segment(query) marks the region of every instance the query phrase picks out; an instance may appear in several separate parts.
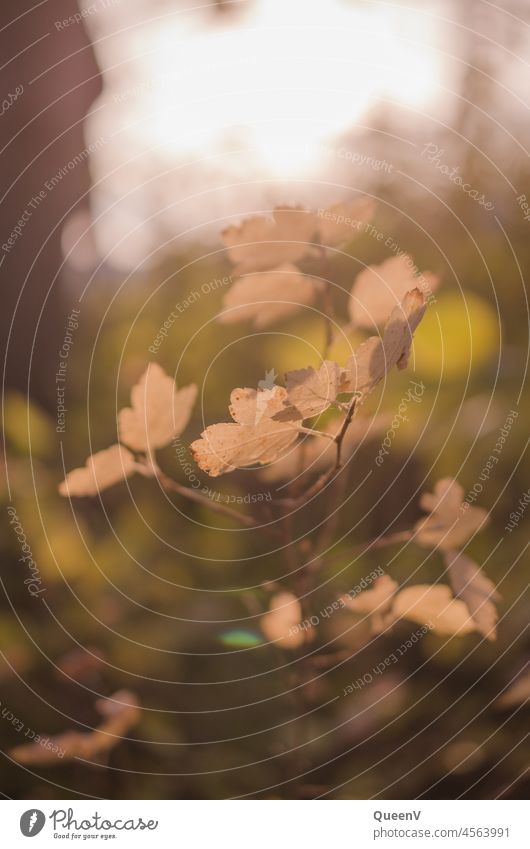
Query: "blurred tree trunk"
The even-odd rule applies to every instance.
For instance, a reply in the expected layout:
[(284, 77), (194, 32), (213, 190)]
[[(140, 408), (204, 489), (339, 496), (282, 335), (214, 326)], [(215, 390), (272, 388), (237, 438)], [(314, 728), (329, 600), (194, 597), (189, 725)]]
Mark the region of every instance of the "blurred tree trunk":
[(53, 406), (55, 379), (66, 319), (74, 305), (61, 287), (61, 230), (68, 213), (88, 203), (89, 163), (83, 129), (86, 113), (101, 90), (101, 81), (91, 44), (82, 21), (70, 17), (80, 13), (76, 0), (55, 0), (37, 4), (16, 0), (3, 0), (0, 9), (0, 41), (2, 61), (0, 171), (1, 175), (0, 242), (0, 283), (2, 294), (0, 333), (4, 387), (19, 389), (49, 407)]

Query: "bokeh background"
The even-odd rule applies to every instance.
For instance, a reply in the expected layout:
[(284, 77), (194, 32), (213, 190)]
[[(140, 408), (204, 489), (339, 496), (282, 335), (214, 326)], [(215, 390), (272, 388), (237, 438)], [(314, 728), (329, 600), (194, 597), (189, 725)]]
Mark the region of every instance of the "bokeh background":
[[(530, 258), (528, 123), (529, 4), (510, 0), (500, 6), (485, 1), (253, 0), (183, 3), (175, 0), (18, 3), (4, 0), (0, 14), (3, 51), (1, 262), (2, 308), (4, 508), (15, 507), (46, 589), (38, 599), (28, 595), (19, 545), (8, 521), (1, 534), (0, 690), (1, 793), (14, 798), (373, 798), (523, 798), (528, 791), (528, 714), (523, 702), (504, 709), (495, 700), (528, 664), (528, 511), (511, 534), (504, 529), (528, 487), (528, 306), (525, 281)], [(299, 655), (267, 644), (258, 626), (273, 582), (289, 587), (293, 565), (263, 538), (206, 509), (166, 495), (140, 476), (97, 497), (69, 503), (56, 492), (65, 472), (116, 440), (116, 414), (152, 355), (148, 349), (175, 304), (231, 271), (219, 234), (226, 225), (285, 202), (314, 206), (358, 196), (378, 199), (375, 227), (444, 281), (416, 336), (412, 373), (397, 374), (370, 402), (370, 411), (396, 409), (413, 376), (427, 388), (378, 476), (372, 476), (342, 512), (333, 555), (323, 567), (311, 602), (318, 611), (379, 566), (401, 582), (433, 583), (444, 573), (441, 558), (404, 545), (357, 555), (356, 545), (384, 533), (407, 529), (419, 518), (418, 495), (443, 476), (455, 476), (468, 492), (476, 482), (511, 409), (520, 413), (477, 503), (491, 511), (490, 524), (468, 547), (503, 595), (496, 643), (472, 635), (448, 640), (430, 634), (371, 686), (341, 699), (343, 688), (387, 657), (413, 630), (404, 622), (374, 640), (366, 623), (339, 612), (321, 628), (317, 640), (352, 656), (318, 675), (305, 711), (296, 696)], [(322, 341), (322, 326), (308, 313), (259, 335), (246, 325), (226, 327), (215, 322), (224, 292), (213, 287), (175, 321), (155, 358), (182, 385), (197, 381), (202, 395), (183, 441), (190, 443), (208, 423), (225, 419), (230, 390), (311, 362)], [(92, 729), (99, 721), (95, 701), (125, 688), (138, 695), (141, 720), (111, 752), (90, 762), (17, 765), (9, 752), (22, 741), (7, 712), (40, 733)], [(391, 255), (382, 242), (364, 233), (334, 259), (335, 279), (347, 291), (359, 269)], [(81, 310), (68, 349), (65, 432), (58, 432), (55, 375), (71, 309)], [(239, 472), (214, 482), (220, 494), (278, 493), (278, 483), (257, 472)], [(350, 464), (351, 490), (372, 465), (376, 442), (365, 443)], [(325, 499), (317, 499), (295, 521), (294, 534), (326, 518)], [(170, 447), (160, 461), (183, 484), (187, 477)], [(447, 175), (457, 173), (491, 205), (487, 210)]]

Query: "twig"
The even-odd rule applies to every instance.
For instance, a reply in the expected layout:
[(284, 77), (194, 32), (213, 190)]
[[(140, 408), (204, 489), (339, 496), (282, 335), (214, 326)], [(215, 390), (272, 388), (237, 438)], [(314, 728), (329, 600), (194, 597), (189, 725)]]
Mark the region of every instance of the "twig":
[[(354, 414), (357, 398), (353, 397), (339, 431), (336, 435), (329, 435), (336, 444), (337, 452), (334, 466), (327, 472), (320, 476), (310, 488), (304, 491), (302, 495), (295, 499), (289, 498), (278, 500), (277, 503), (290, 508), (295, 508), (301, 504), (306, 502), (319, 492), (336, 477), (341, 468), (341, 451), (343, 441)], [(316, 433), (323, 435), (323, 432), (317, 432)]]
[(335, 436), (325, 431), (321, 431), (300, 425), (296, 425), (295, 429), (301, 433), (324, 438), (335, 441)]
[(355, 410), (357, 400), (357, 396), (354, 396), (349, 406), (339, 431), (335, 438), (337, 451), (336, 455), (335, 470), (340, 469), (341, 463), (341, 454), (342, 444), (348, 428), (352, 420)]
[(175, 481), (160, 470), (156, 468), (155, 477), (164, 490), (177, 493), (191, 501), (202, 505), (216, 513), (224, 515), (238, 522), (248, 528), (259, 527), (259, 522), (255, 517), (246, 514), (240, 513), (221, 503), (212, 501), (199, 492), (182, 485)]

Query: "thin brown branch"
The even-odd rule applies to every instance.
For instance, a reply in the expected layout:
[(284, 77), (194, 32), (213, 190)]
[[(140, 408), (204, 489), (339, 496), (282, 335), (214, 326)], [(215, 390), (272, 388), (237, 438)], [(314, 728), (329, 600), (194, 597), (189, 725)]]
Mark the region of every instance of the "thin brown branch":
[(223, 504), (211, 500), (198, 491), (189, 488), (178, 483), (157, 468), (155, 477), (164, 490), (177, 493), (187, 499), (203, 506), (209, 509), (213, 512), (226, 516), (234, 520), (248, 528), (258, 527), (261, 525), (256, 518), (250, 515), (240, 513)]
[(335, 438), (337, 451), (336, 455), (335, 470), (339, 469), (341, 465), (341, 454), (342, 444), (349, 426), (352, 420), (355, 410), (357, 400), (357, 396), (354, 396), (349, 406), (339, 431)]
[(348, 408), (340, 429), (336, 435), (331, 437), (336, 444), (336, 457), (334, 466), (329, 470), (318, 478), (310, 488), (305, 490), (299, 498), (288, 498), (280, 500), (277, 503), (290, 508), (295, 508), (308, 501), (336, 477), (341, 468), (341, 451), (343, 441), (354, 414), (357, 399), (354, 396)]

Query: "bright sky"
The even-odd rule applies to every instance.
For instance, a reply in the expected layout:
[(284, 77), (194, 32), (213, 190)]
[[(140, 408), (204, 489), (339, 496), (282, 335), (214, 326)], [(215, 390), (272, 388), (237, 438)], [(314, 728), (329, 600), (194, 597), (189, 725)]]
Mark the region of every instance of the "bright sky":
[[(387, 99), (419, 110), (436, 95), (439, 72), (433, 42), (432, 19), (421, 13), (421, 6), (409, 10), (398, 4), (356, 2), (349, 0), (255, 0), (246, 4), (242, 14), (217, 18), (201, 9), (183, 12), (179, 3), (116, 2), (116, 6), (88, 17), (107, 84), (100, 110), (90, 124), (90, 136), (109, 139), (93, 157), (93, 177), (104, 180), (95, 197), (98, 210), (117, 204), (97, 232), (106, 250), (114, 246), (114, 261), (129, 263), (142, 256), (149, 244), (148, 227), (119, 246), (120, 236), (167, 204), (176, 186), (187, 194), (205, 190), (215, 169), (217, 184), (221, 174), (224, 182), (317, 178), (322, 159), (321, 146), (362, 119), (372, 104)], [(183, 220), (183, 208), (166, 213), (168, 222)], [(193, 202), (184, 218), (200, 224), (194, 209)], [(218, 197), (208, 207), (221, 215)], [(177, 172), (160, 178), (161, 171), (177, 168)]]

